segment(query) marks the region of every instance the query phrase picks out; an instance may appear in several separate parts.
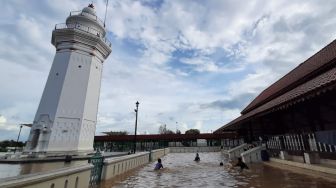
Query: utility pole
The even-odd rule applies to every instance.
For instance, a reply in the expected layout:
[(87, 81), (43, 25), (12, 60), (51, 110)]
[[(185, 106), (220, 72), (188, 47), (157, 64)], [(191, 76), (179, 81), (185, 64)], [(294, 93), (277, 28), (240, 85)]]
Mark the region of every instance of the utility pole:
[(18, 143), (21, 131), (21, 130), (23, 126), (24, 125), (20, 125), (20, 128), (19, 133), (17, 138), (16, 145), (14, 151), (14, 155), (16, 152), (16, 150), (19, 143)]
[(134, 110), (136, 113), (135, 128), (134, 141), (134, 145), (133, 150), (135, 154), (136, 151), (136, 143), (137, 129), (137, 124), (138, 114), (138, 110), (139, 102), (138, 101), (134, 104), (136, 104), (136, 109)]

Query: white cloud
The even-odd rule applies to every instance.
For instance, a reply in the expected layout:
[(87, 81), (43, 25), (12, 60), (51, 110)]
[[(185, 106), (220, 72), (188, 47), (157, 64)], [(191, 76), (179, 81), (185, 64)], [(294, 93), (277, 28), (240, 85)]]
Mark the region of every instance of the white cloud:
[[(174, 130), (178, 121), (178, 127), (183, 132), (188, 129), (198, 127), (204, 132), (215, 129), (238, 116), (243, 101), (256, 95), (281, 76), (310, 56), (335, 38), (336, 23), (335, 2), (328, 0), (322, 3), (315, 1), (258, 1), (177, 1), (163, 1), (160, 6), (151, 7), (141, 1), (110, 1), (107, 17), (107, 28), (110, 32), (113, 43), (113, 52), (104, 65), (97, 131), (120, 130), (134, 131), (134, 102), (140, 100), (139, 119), (139, 133), (156, 133), (160, 124), (166, 123), (169, 129)], [(55, 23), (63, 23), (71, 10), (79, 10), (88, 3), (84, 1), (28, 1), (4, 1), (3, 12), (0, 17), (0, 43), (5, 45), (0, 46), (0, 81), (0, 112), (12, 125), (32, 122), (51, 65), (55, 50), (50, 43), (51, 33)], [(96, 6), (98, 15), (103, 19), (104, 13), (104, 1), (98, 1)], [(188, 53), (183, 56), (176, 55), (176, 51)], [(7, 130), (3, 122), (0, 129)], [(185, 70), (181, 66), (187, 66), (191, 69)], [(0, 134), (0, 139), (7, 137)]]

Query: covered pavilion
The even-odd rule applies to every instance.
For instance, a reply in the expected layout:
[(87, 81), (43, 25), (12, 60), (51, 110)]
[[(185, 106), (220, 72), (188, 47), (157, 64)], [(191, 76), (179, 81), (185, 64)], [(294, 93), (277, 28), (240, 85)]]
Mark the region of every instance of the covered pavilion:
[(268, 149), (283, 150), (288, 150), (293, 154), (300, 155), (304, 152), (318, 152), (322, 153), (328, 158), (335, 158), (336, 150), (336, 65), (336, 39), (325, 47), (312, 56), (260, 93), (241, 113), (239, 117), (217, 129), (214, 133), (219, 134), (227, 132), (235, 132), (247, 142), (251, 142), (263, 139), (268, 139)]

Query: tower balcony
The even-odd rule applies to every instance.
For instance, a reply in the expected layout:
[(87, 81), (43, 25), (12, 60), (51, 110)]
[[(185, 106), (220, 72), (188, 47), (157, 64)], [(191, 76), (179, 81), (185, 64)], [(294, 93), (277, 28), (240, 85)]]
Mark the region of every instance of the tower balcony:
[(105, 25), (103, 21), (97, 16), (95, 14), (91, 14), (87, 12), (79, 11), (71, 11), (70, 14), (70, 16), (83, 16), (91, 19), (98, 22), (101, 26), (105, 27)]
[(103, 34), (94, 28), (86, 26), (82, 24), (78, 23), (70, 23), (68, 24), (62, 23), (58, 24), (56, 24), (54, 30), (62, 30), (66, 29), (71, 30), (78, 30), (83, 31), (90, 34), (94, 35), (100, 38), (106, 45), (110, 47), (112, 46), (110, 41), (105, 37), (104, 38)]

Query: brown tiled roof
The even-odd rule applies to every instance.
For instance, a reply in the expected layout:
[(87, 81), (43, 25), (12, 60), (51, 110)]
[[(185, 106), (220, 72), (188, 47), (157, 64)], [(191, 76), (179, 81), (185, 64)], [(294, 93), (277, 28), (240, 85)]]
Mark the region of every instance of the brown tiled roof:
[(304, 99), (305, 96), (308, 96), (319, 90), (319, 91), (323, 92), (328, 91), (321, 88), (327, 88), (330, 86), (331, 89), (335, 89), (336, 85), (336, 63), (333, 61), (333, 68), (304, 83), (276, 98), (264, 104), (245, 114), (244, 114), (227, 124), (215, 131), (217, 132), (224, 129), (229, 129), (233, 126), (239, 122), (246, 120), (251, 117), (264, 112), (273, 110), (278, 108), (282, 105), (291, 104), (290, 102), (295, 101), (299, 102)]
[(276, 82), (259, 94), (241, 113), (245, 114), (275, 98), (284, 93), (294, 88), (298, 85), (310, 79), (315, 75), (311, 74), (318, 71), (317, 70), (325, 66), (331, 62), (336, 56), (336, 40), (335, 40), (314, 55), (298, 66)]

